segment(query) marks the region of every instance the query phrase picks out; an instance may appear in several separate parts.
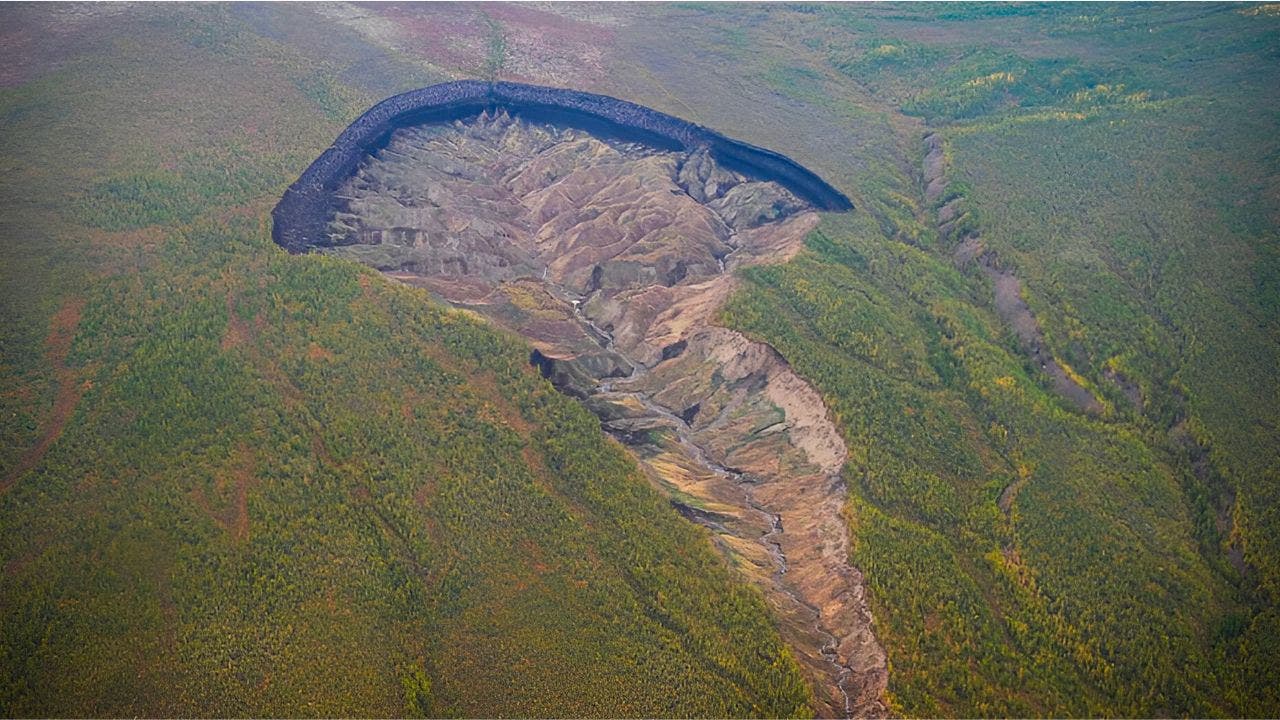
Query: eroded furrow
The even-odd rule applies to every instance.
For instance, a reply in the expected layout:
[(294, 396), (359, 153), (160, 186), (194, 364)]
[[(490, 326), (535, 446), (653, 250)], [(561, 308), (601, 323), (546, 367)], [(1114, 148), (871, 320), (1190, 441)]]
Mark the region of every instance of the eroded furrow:
[(735, 268), (790, 259), (819, 220), (812, 208), (776, 183), (753, 180), (719, 167), (704, 149), (680, 153), (603, 140), (581, 131), (532, 124), (500, 114), (453, 124), (397, 130), (387, 147), (368, 158), (336, 194), (343, 201), (330, 223), (327, 252), (354, 258), (478, 312), (527, 338), (535, 348), (531, 361), (562, 390), (582, 400), (635, 455), (648, 475), (686, 517), (705, 526), (727, 558), (764, 591), (787, 641), (813, 684), (820, 714), (835, 717), (884, 715), (885, 655), (875, 639), (861, 574), (850, 563), (842, 468), (848, 453), (820, 397), (773, 349), (711, 322), (736, 287)]
[(965, 197), (952, 191), (948, 177), (943, 138), (934, 132), (924, 137), (923, 190), (925, 202), (937, 206), (936, 224), (942, 241), (952, 243), (952, 259), (960, 268), (974, 263), (993, 286), (995, 307), (1000, 317), (1009, 327), (1036, 368), (1044, 375), (1055, 392), (1080, 410), (1099, 415), (1103, 409), (1101, 403), (1053, 353), (1047, 343), (1040, 324), (1024, 298), (1022, 282), (996, 252), (985, 245), (979, 230), (970, 223)]

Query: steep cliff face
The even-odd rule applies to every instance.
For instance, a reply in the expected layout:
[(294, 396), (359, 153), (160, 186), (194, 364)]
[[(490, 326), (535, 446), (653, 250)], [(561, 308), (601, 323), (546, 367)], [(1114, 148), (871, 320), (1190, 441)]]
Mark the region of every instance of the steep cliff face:
[(528, 339), (535, 348), (531, 360), (562, 390), (583, 400), (600, 418), (605, 428), (630, 447), (652, 479), (686, 517), (709, 528), (721, 549), (770, 598), (785, 636), (813, 682), (822, 715), (882, 715), (886, 672), (884, 654), (874, 636), (859, 571), (849, 565), (840, 471), (847, 453), (821, 399), (771, 348), (713, 324), (716, 312), (735, 287), (734, 268), (792, 258), (818, 220), (814, 204), (779, 182), (761, 179), (717, 161), (712, 148), (675, 149), (561, 125), (533, 122), (501, 110), (468, 119), (398, 128), (327, 195), (320, 233), (311, 242), (320, 251), (357, 260), (485, 316)]
[(391, 97), (374, 106), (346, 129), (288, 190), (273, 212), (275, 242), (295, 253), (322, 243), (325, 236), (323, 219), (332, 210), (331, 195), (353, 172), (367, 153), (386, 147), (396, 129), (476, 117), (482, 112), (504, 109), (531, 120), (587, 130), (595, 135), (639, 142), (647, 146), (672, 150), (706, 150), (718, 162), (749, 177), (777, 182), (818, 209), (840, 211), (853, 208), (847, 197), (810, 171), (782, 155), (728, 138), (707, 128), (631, 103), (606, 96), (561, 89), (505, 82), (458, 81), (436, 85)]

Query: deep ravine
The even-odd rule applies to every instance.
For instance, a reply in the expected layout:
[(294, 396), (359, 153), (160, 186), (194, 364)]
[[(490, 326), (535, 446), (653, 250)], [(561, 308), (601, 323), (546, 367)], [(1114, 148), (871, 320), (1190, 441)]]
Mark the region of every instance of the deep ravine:
[[(757, 540), (767, 551), (773, 566), (767, 591), (774, 596), (774, 601), (792, 605), (789, 614), (806, 617), (811, 633), (821, 641), (818, 651), (827, 664), (832, 686), (839, 692), (838, 702), (833, 706), (829, 699), (824, 704), (840, 718), (885, 716), (885, 709), (878, 699), (870, 703), (866, 702), (869, 687), (853, 687), (855, 671), (840, 654), (840, 641), (824, 624), (821, 611), (797, 593), (788, 583), (789, 564), (781, 539), (785, 532), (782, 516), (757, 501), (752, 489), (758, 480), (741, 471), (729, 468), (715, 460), (693, 437), (689, 423), (672, 409), (659, 404), (646, 394), (617, 389), (618, 379), (606, 379), (599, 383), (594, 397), (605, 400), (634, 400), (642, 406), (652, 420), (665, 424), (675, 435), (680, 445), (695, 462), (740, 489), (743, 502), (767, 527)], [(554, 287), (554, 293), (570, 301), (576, 320), (609, 351), (617, 352), (612, 334), (599, 326), (581, 310), (584, 299), (561, 287)], [(725, 526), (672, 500), (684, 516), (718, 534), (726, 532)], [(648, 371), (643, 364), (627, 357), (633, 372), (620, 382), (636, 385)], [(831, 479), (833, 488), (844, 491), (844, 485), (837, 472)], [(615, 433), (623, 444), (635, 444), (635, 440), (624, 433)], [(720, 262), (720, 273), (729, 273), (727, 257)], [(871, 688), (876, 687), (876, 680), (868, 678)], [(741, 246), (735, 246), (730, 255), (739, 251)], [(878, 694), (884, 693), (881, 685)]]

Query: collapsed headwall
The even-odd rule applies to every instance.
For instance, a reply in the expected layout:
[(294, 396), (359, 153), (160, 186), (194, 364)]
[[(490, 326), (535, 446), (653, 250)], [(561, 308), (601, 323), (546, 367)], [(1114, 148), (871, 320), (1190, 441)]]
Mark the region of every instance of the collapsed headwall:
[(458, 81), (435, 85), (394, 96), (373, 106), (340, 134), (332, 146), (319, 156), (286, 192), (273, 211), (273, 240), (294, 254), (327, 243), (326, 225), (331, 214), (333, 192), (354, 173), (365, 156), (385, 146), (397, 128), (469, 118), (483, 111), (501, 108), (527, 119), (584, 129), (594, 133), (672, 150), (706, 147), (714, 158), (727, 167), (757, 179), (775, 181), (819, 209), (829, 211), (847, 211), (853, 207), (848, 198), (812, 172), (783, 155), (730, 138), (702, 126), (636, 104), (606, 96), (569, 90), (506, 82)]

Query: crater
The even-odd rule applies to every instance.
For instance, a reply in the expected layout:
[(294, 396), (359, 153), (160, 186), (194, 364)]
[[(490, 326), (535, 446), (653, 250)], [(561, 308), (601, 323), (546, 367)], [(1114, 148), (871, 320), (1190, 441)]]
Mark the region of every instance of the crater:
[(274, 211), (276, 241), (291, 252), (319, 252), (360, 261), (524, 336), (533, 347), (529, 361), (560, 390), (582, 401), (633, 454), (650, 479), (685, 517), (706, 527), (724, 555), (765, 592), (781, 631), (815, 689), (816, 711), (823, 716), (883, 716), (888, 667), (874, 632), (860, 571), (849, 564), (841, 469), (848, 453), (819, 395), (770, 347), (713, 324), (716, 313), (737, 286), (736, 268), (788, 260), (798, 252), (823, 211), (849, 211), (849, 200), (811, 172), (782, 156), (646, 108), (603, 96), (506, 83), (461, 82), (437, 86), (388, 99), (361, 117), (292, 186)]

